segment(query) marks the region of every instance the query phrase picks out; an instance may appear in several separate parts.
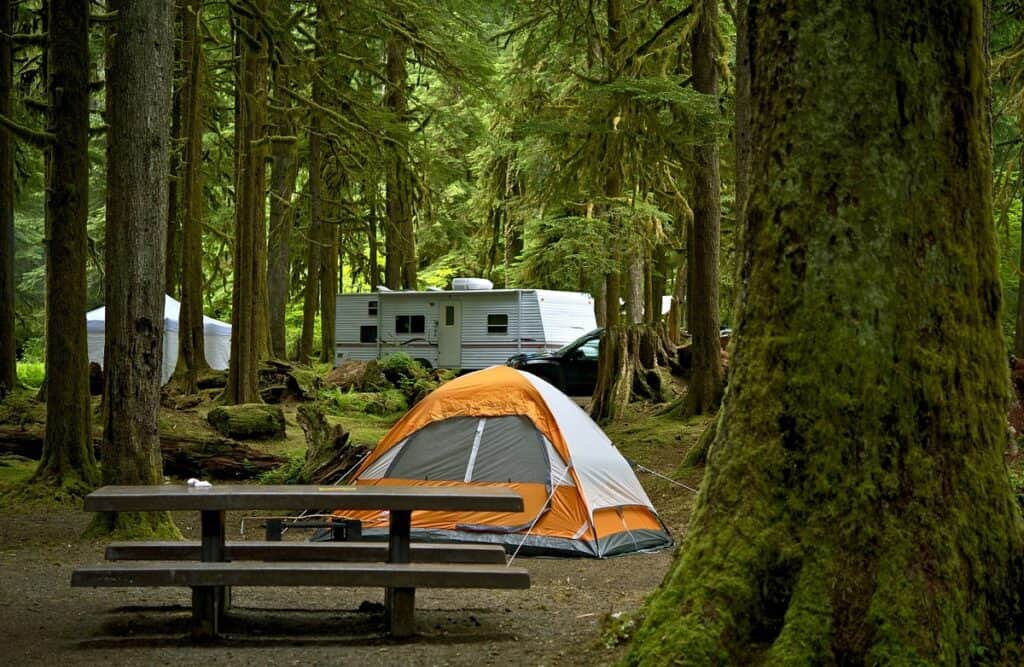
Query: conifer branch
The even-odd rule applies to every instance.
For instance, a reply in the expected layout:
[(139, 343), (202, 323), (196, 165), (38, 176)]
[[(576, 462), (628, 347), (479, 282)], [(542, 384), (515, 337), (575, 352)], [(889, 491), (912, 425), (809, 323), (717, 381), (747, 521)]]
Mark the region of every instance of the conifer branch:
[(4, 127), (14, 136), (24, 142), (41, 149), (45, 149), (52, 145), (56, 140), (55, 134), (33, 129), (19, 124), (12, 119), (0, 113), (0, 126)]

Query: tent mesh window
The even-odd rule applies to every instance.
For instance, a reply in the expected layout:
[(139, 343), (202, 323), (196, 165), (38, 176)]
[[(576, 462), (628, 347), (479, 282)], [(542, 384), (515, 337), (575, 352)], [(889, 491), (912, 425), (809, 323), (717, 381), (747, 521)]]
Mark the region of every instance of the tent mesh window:
[(418, 480), (481, 482), (522, 482), (549, 483), (550, 468), (542, 437), (529, 419), (521, 415), (485, 418), (469, 417), (452, 418), (430, 424), (410, 436), (386, 473), (384, 477)]

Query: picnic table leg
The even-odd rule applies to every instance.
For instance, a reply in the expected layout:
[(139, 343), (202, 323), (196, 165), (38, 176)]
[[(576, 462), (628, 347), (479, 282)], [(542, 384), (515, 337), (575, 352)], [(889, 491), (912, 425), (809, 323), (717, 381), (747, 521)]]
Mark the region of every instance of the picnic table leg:
[[(414, 634), (415, 626), (414, 618), (415, 588), (388, 587), (386, 591), (385, 599), (388, 627), (390, 634), (395, 637), (407, 637)], [(392, 510), (390, 514), (389, 529), (389, 553), (388, 562), (393, 563), (409, 563), (410, 556), (411, 510)]]
[[(197, 586), (192, 588), (192, 604), (193, 608), (191, 632), (193, 639), (202, 640), (215, 638), (219, 635), (220, 623), (229, 593), (228, 587), (210, 586)], [(204, 510), (201, 513), (201, 562), (223, 562), (225, 558), (225, 512)]]

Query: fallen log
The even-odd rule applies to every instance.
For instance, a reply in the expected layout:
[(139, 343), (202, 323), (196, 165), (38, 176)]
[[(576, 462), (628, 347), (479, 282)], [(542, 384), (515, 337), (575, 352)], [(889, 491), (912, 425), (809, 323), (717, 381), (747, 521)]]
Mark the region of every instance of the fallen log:
[[(227, 438), (160, 434), (160, 442), (164, 474), (180, 477), (196, 477), (237, 480), (252, 479), (285, 463), (287, 459), (253, 449), (243, 443)], [(23, 429), (0, 426), (0, 453), (17, 455), (36, 460), (41, 457), (44, 430), (41, 426)], [(99, 456), (99, 439), (94, 439), (93, 443), (97, 456)]]

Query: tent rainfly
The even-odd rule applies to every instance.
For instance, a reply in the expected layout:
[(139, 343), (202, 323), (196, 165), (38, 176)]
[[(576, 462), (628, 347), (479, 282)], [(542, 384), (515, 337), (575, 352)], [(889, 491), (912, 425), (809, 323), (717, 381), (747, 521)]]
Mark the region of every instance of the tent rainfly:
[[(231, 342), (231, 325), (204, 315), (204, 335), (205, 357), (211, 368), (218, 370), (226, 369), (229, 363)], [(172, 375), (177, 362), (180, 302), (165, 294), (163, 356), (161, 372), (161, 384), (166, 383)], [(87, 339), (89, 360), (103, 366), (105, 327), (105, 306), (87, 312)]]
[[(524, 512), (516, 513), (419, 511), (412, 514), (413, 539), (495, 543), (522, 554), (603, 557), (670, 546), (672, 541), (627, 461), (586, 413), (554, 387), (539, 377), (500, 365), (465, 375), (441, 386), (406, 414), (388, 433), (357, 470), (355, 477), (357, 485), (496, 486), (511, 488), (524, 496)], [(339, 517), (361, 519), (366, 536), (380, 535), (387, 528), (387, 513), (374, 511), (337, 511)]]

